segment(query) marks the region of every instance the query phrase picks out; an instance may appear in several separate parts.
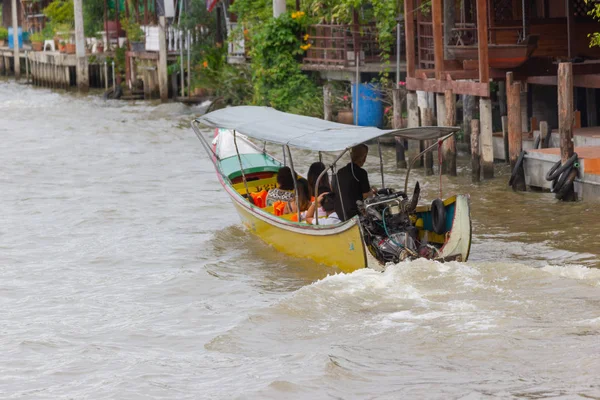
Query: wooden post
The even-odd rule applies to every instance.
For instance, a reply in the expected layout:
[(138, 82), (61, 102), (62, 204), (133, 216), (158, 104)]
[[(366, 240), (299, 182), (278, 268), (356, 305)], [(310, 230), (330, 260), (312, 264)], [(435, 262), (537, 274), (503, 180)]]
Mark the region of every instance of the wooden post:
[[(450, 176), (457, 176), (456, 159), (456, 143), (455, 136), (453, 136), (446, 140), (443, 145), (443, 167)], [(451, 90), (446, 90), (444, 95), (445, 99), (446, 117), (443, 123), (446, 126), (455, 126), (456, 122), (456, 105), (455, 96)]]
[(522, 150), (522, 131), (520, 109), (521, 108), (520, 101), (520, 82), (516, 82), (511, 84), (507, 91), (508, 107), (508, 125), (509, 147), (509, 155), (511, 170), (514, 169), (517, 160)]
[(77, 78), (77, 84), (79, 92), (89, 92), (89, 74), (88, 61), (86, 54), (84, 30), (83, 13), (82, 0), (74, 0), (75, 33), (76, 40), (77, 72), (76, 74)]
[(160, 98), (163, 103), (168, 101), (168, 90), (167, 81), (168, 77), (167, 62), (166, 31), (166, 22), (164, 14), (163, 16), (159, 16), (159, 46), (158, 75)]
[(464, 137), (463, 141), (468, 144), (470, 142), (471, 128), (471, 121), (473, 118), (475, 106), (475, 97), (470, 95), (462, 95), (463, 105), (463, 125)]
[(408, 120), (407, 121), (407, 127), (411, 128), (419, 126), (419, 119), (418, 100), (416, 92), (411, 91), (406, 94)]
[(328, 81), (323, 87), (324, 111), (324, 119), (328, 121), (333, 121), (332, 106), (332, 89), (331, 85)]
[(491, 98), (480, 98), (480, 139), (483, 179), (490, 179), (494, 177), (493, 139), (492, 118)]
[(475, 119), (470, 121), (471, 127), (471, 156), (472, 178), (472, 182), (476, 183), (480, 181), (481, 172), (480, 159), (480, 154), (479, 131), (479, 120)]
[[(401, 121), (402, 110), (401, 89), (393, 89), (393, 128), (396, 129), (402, 128)], [(407, 164), (405, 154), (404, 139), (399, 137), (395, 137), (396, 151), (396, 164), (397, 168), (407, 168)]]
[(573, 103), (573, 86), (572, 63), (560, 63), (558, 70), (558, 109), (561, 158), (563, 164), (572, 156), (574, 151), (573, 140), (573, 126), (574, 122)]
[(541, 121), (540, 124), (540, 138), (541, 148), (546, 148), (546, 144), (549, 139), (547, 136), (550, 135), (548, 124), (546, 121)]
[[(404, 2), (404, 14), (405, 36), (406, 61), (407, 77), (415, 77), (415, 37), (414, 33), (415, 29), (414, 24), (414, 1), (410, 0)], [(409, 101), (407, 95), (407, 102)], [(410, 114), (409, 116), (409, 122), (410, 120)]]
[(12, 0), (11, 6), (12, 16), (13, 40), (13, 49), (14, 65), (14, 69), (15, 79), (18, 81), (20, 78), (20, 64), (19, 43), (18, 28), (17, 5), (17, 0)]
[[(487, 12), (488, 14), (487, 0), (477, 0), (477, 22), (478, 48), (479, 70), (479, 81), (482, 83), (488, 83), (489, 81), (488, 43), (488, 19)], [(485, 165), (484, 167), (484, 176), (485, 174)], [(485, 161), (485, 154), (483, 154), (484, 159)]]
[[(432, 109), (428, 108), (423, 108), (422, 122), (423, 126), (433, 126), (433, 114)], [(433, 153), (434, 152), (430, 151), (425, 154), (425, 161), (426, 175), (428, 176), (434, 174), (433, 169)], [(424, 142), (424, 148), (431, 146), (434, 142), (430, 140)]]
[(527, 85), (522, 83), (521, 84), (520, 101), (521, 109), (520, 107), (521, 128), (522, 132), (530, 132), (529, 126), (529, 122), (527, 106), (527, 92), (524, 91)]
[(581, 127), (581, 111), (577, 110), (575, 110), (574, 113), (574, 129), (582, 128)]
[(539, 127), (538, 122), (536, 117), (531, 117), (530, 120), (530, 129), (532, 133), (535, 131), (539, 130)]
[(503, 139), (503, 143), (504, 159), (507, 164), (510, 164), (509, 147), (508, 121), (508, 117), (507, 116), (503, 116), (502, 115), (501, 120)]
[(443, 65), (444, 61), (443, 50), (444, 49), (442, 37), (443, 32), (442, 17), (443, 11), (441, 2), (443, 0), (431, 0), (432, 29), (433, 31), (434, 57), (435, 78), (439, 80), (442, 79)]

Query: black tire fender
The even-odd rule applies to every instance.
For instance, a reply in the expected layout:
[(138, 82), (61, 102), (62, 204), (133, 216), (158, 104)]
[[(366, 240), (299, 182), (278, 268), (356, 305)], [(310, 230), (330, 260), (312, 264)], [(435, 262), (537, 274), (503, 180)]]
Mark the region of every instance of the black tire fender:
[(573, 189), (574, 181), (578, 176), (578, 171), (575, 167), (568, 172), (570, 173), (564, 175), (568, 175), (567, 176), (561, 188), (556, 190), (555, 198), (559, 200), (563, 200)]
[(524, 161), (524, 157), (526, 153), (525, 151), (522, 151), (519, 156), (516, 162), (510, 177), (508, 184), (510, 186), (512, 186), (515, 179), (517, 178), (519, 169), (522, 167)]
[(566, 164), (562, 165), (560, 160), (555, 163), (547, 173), (545, 177), (547, 181), (553, 181), (558, 178), (564, 172), (572, 166), (578, 158), (577, 152), (575, 153), (564, 163)]
[(541, 141), (541, 136), (537, 136), (534, 142), (533, 149), (538, 149), (540, 145)]
[(446, 233), (446, 213), (444, 204), (441, 199), (436, 199), (432, 202), (431, 209), (432, 219), (433, 231), (438, 234), (442, 234)]

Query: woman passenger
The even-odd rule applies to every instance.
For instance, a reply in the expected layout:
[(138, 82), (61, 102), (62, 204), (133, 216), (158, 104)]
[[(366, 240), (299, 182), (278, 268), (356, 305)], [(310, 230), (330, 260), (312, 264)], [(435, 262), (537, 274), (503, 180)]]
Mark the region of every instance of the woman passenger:
[[(309, 188), (307, 179), (302, 178), (297, 179), (297, 191), (298, 203), (300, 207), (301, 215), (302, 219), (304, 213), (309, 207), (311, 203), (308, 194), (308, 190)], [(284, 214), (293, 213), (297, 213), (297, 209), (296, 198), (290, 201), (286, 205)]]
[[(314, 202), (314, 199), (312, 199), (314, 196), (315, 187), (318, 176), (326, 169), (325, 165), (321, 162), (314, 162), (310, 167), (307, 175), (309, 188), (309, 196)], [(323, 193), (322, 186), (328, 189), (325, 191), (330, 191), (330, 185), (329, 178), (328, 174), (324, 174), (319, 183), (319, 193)]]
[(288, 167), (283, 167), (278, 170), (277, 176), (277, 183), (278, 187), (270, 190), (269, 191), (266, 198), (266, 207), (271, 206), (277, 201), (282, 201), (286, 202), (294, 200), (294, 179), (292, 175), (291, 169)]

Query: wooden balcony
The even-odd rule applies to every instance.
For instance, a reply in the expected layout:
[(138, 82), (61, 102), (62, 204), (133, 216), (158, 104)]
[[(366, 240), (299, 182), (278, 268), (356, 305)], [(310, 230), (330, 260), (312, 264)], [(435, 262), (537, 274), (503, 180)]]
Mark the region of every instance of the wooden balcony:
[[(374, 72), (395, 66), (397, 50), (396, 40), (392, 46), (389, 59), (391, 64), (384, 64), (381, 57), (382, 52), (377, 41), (377, 31), (374, 24), (360, 25), (357, 33), (354, 25), (328, 24), (319, 24), (308, 27), (309, 42), (311, 46), (303, 59), (303, 70), (354, 70), (356, 66), (355, 53), (357, 47), (359, 52), (360, 68), (362, 72)], [(401, 34), (401, 63), (405, 59), (404, 39), (404, 33), (402, 29)], [(394, 37), (397, 32), (394, 28)]]

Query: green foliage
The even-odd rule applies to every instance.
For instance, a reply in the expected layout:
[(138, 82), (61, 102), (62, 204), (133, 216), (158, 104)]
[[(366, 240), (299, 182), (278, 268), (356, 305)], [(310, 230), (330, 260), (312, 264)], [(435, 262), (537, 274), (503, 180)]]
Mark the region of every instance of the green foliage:
[(67, 24), (71, 27), (75, 26), (74, 25), (74, 9), (73, 0), (55, 0), (47, 6), (43, 11), (43, 12), (53, 25), (63, 24)]
[[(596, 46), (600, 46), (600, 32), (596, 32), (588, 34), (589, 39), (590, 37), (590, 42), (589, 46), (592, 47)], [(595, 5), (594, 3), (594, 8), (587, 13), (591, 16), (595, 19), (600, 19), (600, 4), (596, 3)], [(587, 4), (590, 0), (585, 0)]]
[[(257, 24), (263, 23), (273, 16), (273, 0), (236, 0), (231, 6), (230, 11), (238, 16), (238, 20), (248, 27)], [(295, 10), (295, 0), (286, 0), (287, 10)]]
[(144, 41), (145, 35), (144, 31), (141, 28), (140, 24), (136, 22), (133, 18), (121, 18), (121, 25), (125, 31), (128, 39), (131, 42), (140, 42)]
[(41, 32), (36, 32), (30, 35), (30, 41), (33, 42), (43, 42), (45, 39), (45, 37), (43, 33)]
[(83, 6), (84, 32), (87, 37), (95, 37), (97, 32), (104, 30), (103, 24), (104, 18), (104, 4), (103, 0), (83, 0)]
[(8, 36), (8, 30), (5, 28), (1, 26), (0, 27), (0, 40), (7, 40)]
[[(283, 111), (288, 111), (306, 109), (309, 104), (322, 96), (322, 92), (310, 78), (301, 71), (299, 59), (306, 47), (301, 37), (307, 23), (304, 13), (286, 13), (277, 18), (271, 18), (262, 24), (253, 27), (250, 38), (252, 47), (251, 54), (252, 58), (251, 65), (254, 89), (254, 103), (260, 105), (268, 105)], [(321, 107), (317, 115), (322, 113)]]
[(212, 46), (201, 51), (202, 60), (196, 66), (194, 72), (193, 86), (207, 89), (219, 97), (224, 104), (233, 105), (241, 105), (251, 103), (253, 91), (251, 73), (248, 65), (244, 64), (238, 65), (231, 65), (226, 63), (227, 51), (222, 47)]

